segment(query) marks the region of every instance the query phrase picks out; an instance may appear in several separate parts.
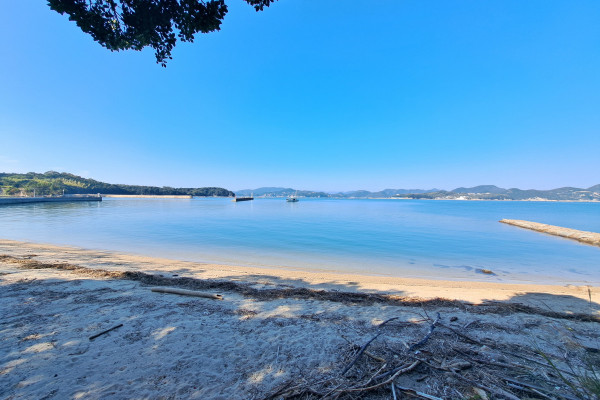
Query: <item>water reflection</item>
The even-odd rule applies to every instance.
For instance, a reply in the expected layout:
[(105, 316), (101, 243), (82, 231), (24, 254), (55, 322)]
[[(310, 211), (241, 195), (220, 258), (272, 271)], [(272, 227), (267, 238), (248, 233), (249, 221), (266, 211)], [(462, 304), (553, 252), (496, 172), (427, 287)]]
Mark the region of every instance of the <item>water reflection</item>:
[[(0, 207), (0, 236), (9, 239), (33, 241), (130, 252), (198, 261), (234, 264), (328, 269), (377, 274), (504, 281), (599, 282), (600, 249), (570, 241), (504, 225), (497, 222), (501, 218), (523, 219), (600, 232), (600, 203), (477, 202), (374, 200), (304, 200), (291, 204), (282, 199), (265, 199), (236, 203), (226, 199), (106, 199), (102, 202), (42, 203)], [(476, 269), (493, 271), (495, 275), (477, 274)]]

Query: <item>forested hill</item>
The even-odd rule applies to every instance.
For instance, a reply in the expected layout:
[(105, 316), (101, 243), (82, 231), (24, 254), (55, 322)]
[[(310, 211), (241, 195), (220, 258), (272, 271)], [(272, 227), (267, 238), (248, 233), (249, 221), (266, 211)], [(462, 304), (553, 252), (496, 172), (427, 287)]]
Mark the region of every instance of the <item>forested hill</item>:
[(541, 200), (564, 201), (600, 201), (600, 184), (587, 188), (564, 187), (550, 190), (540, 190), (530, 189), (524, 190), (516, 188), (507, 189), (501, 188), (491, 185), (484, 185), (468, 188), (461, 187), (450, 191), (442, 191), (418, 194), (408, 194), (404, 197), (416, 199), (459, 199), (482, 200)]
[(81, 177), (73, 174), (50, 171), (43, 173), (28, 173), (24, 174), (6, 173), (0, 173), (0, 195), (32, 195), (35, 188), (36, 195), (62, 195), (64, 189), (64, 194), (98, 194), (145, 195), (181, 195), (204, 196), (234, 197), (234, 193), (226, 189), (217, 187), (185, 188), (160, 187), (117, 184), (111, 184)]
[(460, 187), (450, 191), (435, 189), (386, 189), (376, 192), (372, 192), (365, 190), (359, 190), (347, 192), (333, 193), (318, 192), (288, 188), (267, 187), (237, 191), (237, 196), (254, 194), (259, 197), (284, 197), (296, 194), (300, 197), (339, 198), (349, 198), (353, 199), (368, 198), (396, 198), (429, 199), (445, 199), (450, 200), (454, 199), (477, 200), (542, 200), (565, 201), (600, 201), (600, 184), (587, 188), (564, 187), (550, 190), (524, 190), (516, 188), (506, 189), (491, 185), (483, 185), (472, 187)]

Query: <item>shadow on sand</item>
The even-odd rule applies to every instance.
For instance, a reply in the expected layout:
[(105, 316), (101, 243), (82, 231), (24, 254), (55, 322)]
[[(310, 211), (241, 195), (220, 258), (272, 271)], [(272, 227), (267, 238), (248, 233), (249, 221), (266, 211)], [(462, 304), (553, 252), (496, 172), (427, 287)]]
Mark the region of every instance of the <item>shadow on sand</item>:
[[(0, 258), (0, 265), (4, 266), (0, 296), (0, 398), (171, 398), (240, 399), (392, 398), (392, 392), (420, 398), (550, 398), (592, 398), (579, 379), (589, 373), (589, 360), (598, 365), (600, 303), (569, 296), (559, 296), (543, 293), (522, 293), (506, 301), (485, 301), (479, 304), (443, 299), (422, 300), (407, 297), (401, 292), (360, 291), (359, 282), (325, 283), (327, 290), (300, 279), (286, 280), (267, 275), (234, 276), (224, 280), (206, 280), (133, 271), (90, 269), (66, 263), (46, 263), (6, 256)], [(223, 293), (225, 301), (151, 293), (149, 286), (164, 286)], [(88, 338), (119, 324), (124, 325), (93, 340)]]

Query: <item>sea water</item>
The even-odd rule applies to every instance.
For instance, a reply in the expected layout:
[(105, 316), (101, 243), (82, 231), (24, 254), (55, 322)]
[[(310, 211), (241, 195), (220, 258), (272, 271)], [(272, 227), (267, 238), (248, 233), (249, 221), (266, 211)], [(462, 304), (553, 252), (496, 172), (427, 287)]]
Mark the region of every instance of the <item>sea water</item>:
[(389, 276), (521, 283), (600, 284), (600, 248), (499, 223), (501, 218), (520, 219), (600, 233), (600, 203), (482, 201), (302, 199), (296, 204), (280, 199), (263, 199), (234, 203), (229, 199), (195, 198), (191, 199), (105, 199), (101, 202), (43, 203), (0, 207), (0, 238), (124, 252), (193, 261), (233, 265), (292, 268)]

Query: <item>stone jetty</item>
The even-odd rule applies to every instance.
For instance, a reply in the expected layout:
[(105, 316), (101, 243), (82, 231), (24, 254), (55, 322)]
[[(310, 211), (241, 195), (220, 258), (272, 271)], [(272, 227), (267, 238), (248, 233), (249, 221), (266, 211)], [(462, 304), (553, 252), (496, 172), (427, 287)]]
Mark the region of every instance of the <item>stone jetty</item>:
[(90, 195), (88, 196), (84, 195), (82, 196), (71, 196), (49, 197), (0, 197), (0, 205), (11, 205), (20, 204), (50, 202), (71, 202), (94, 201), (102, 201), (102, 197), (98, 196)]
[(600, 246), (600, 233), (584, 231), (567, 228), (551, 225), (533, 222), (522, 220), (502, 219), (499, 222), (515, 226), (540, 232), (579, 241), (583, 243)]
[(102, 197), (111, 198), (136, 198), (157, 199), (191, 199), (193, 195), (124, 195), (106, 194), (102, 194)]

